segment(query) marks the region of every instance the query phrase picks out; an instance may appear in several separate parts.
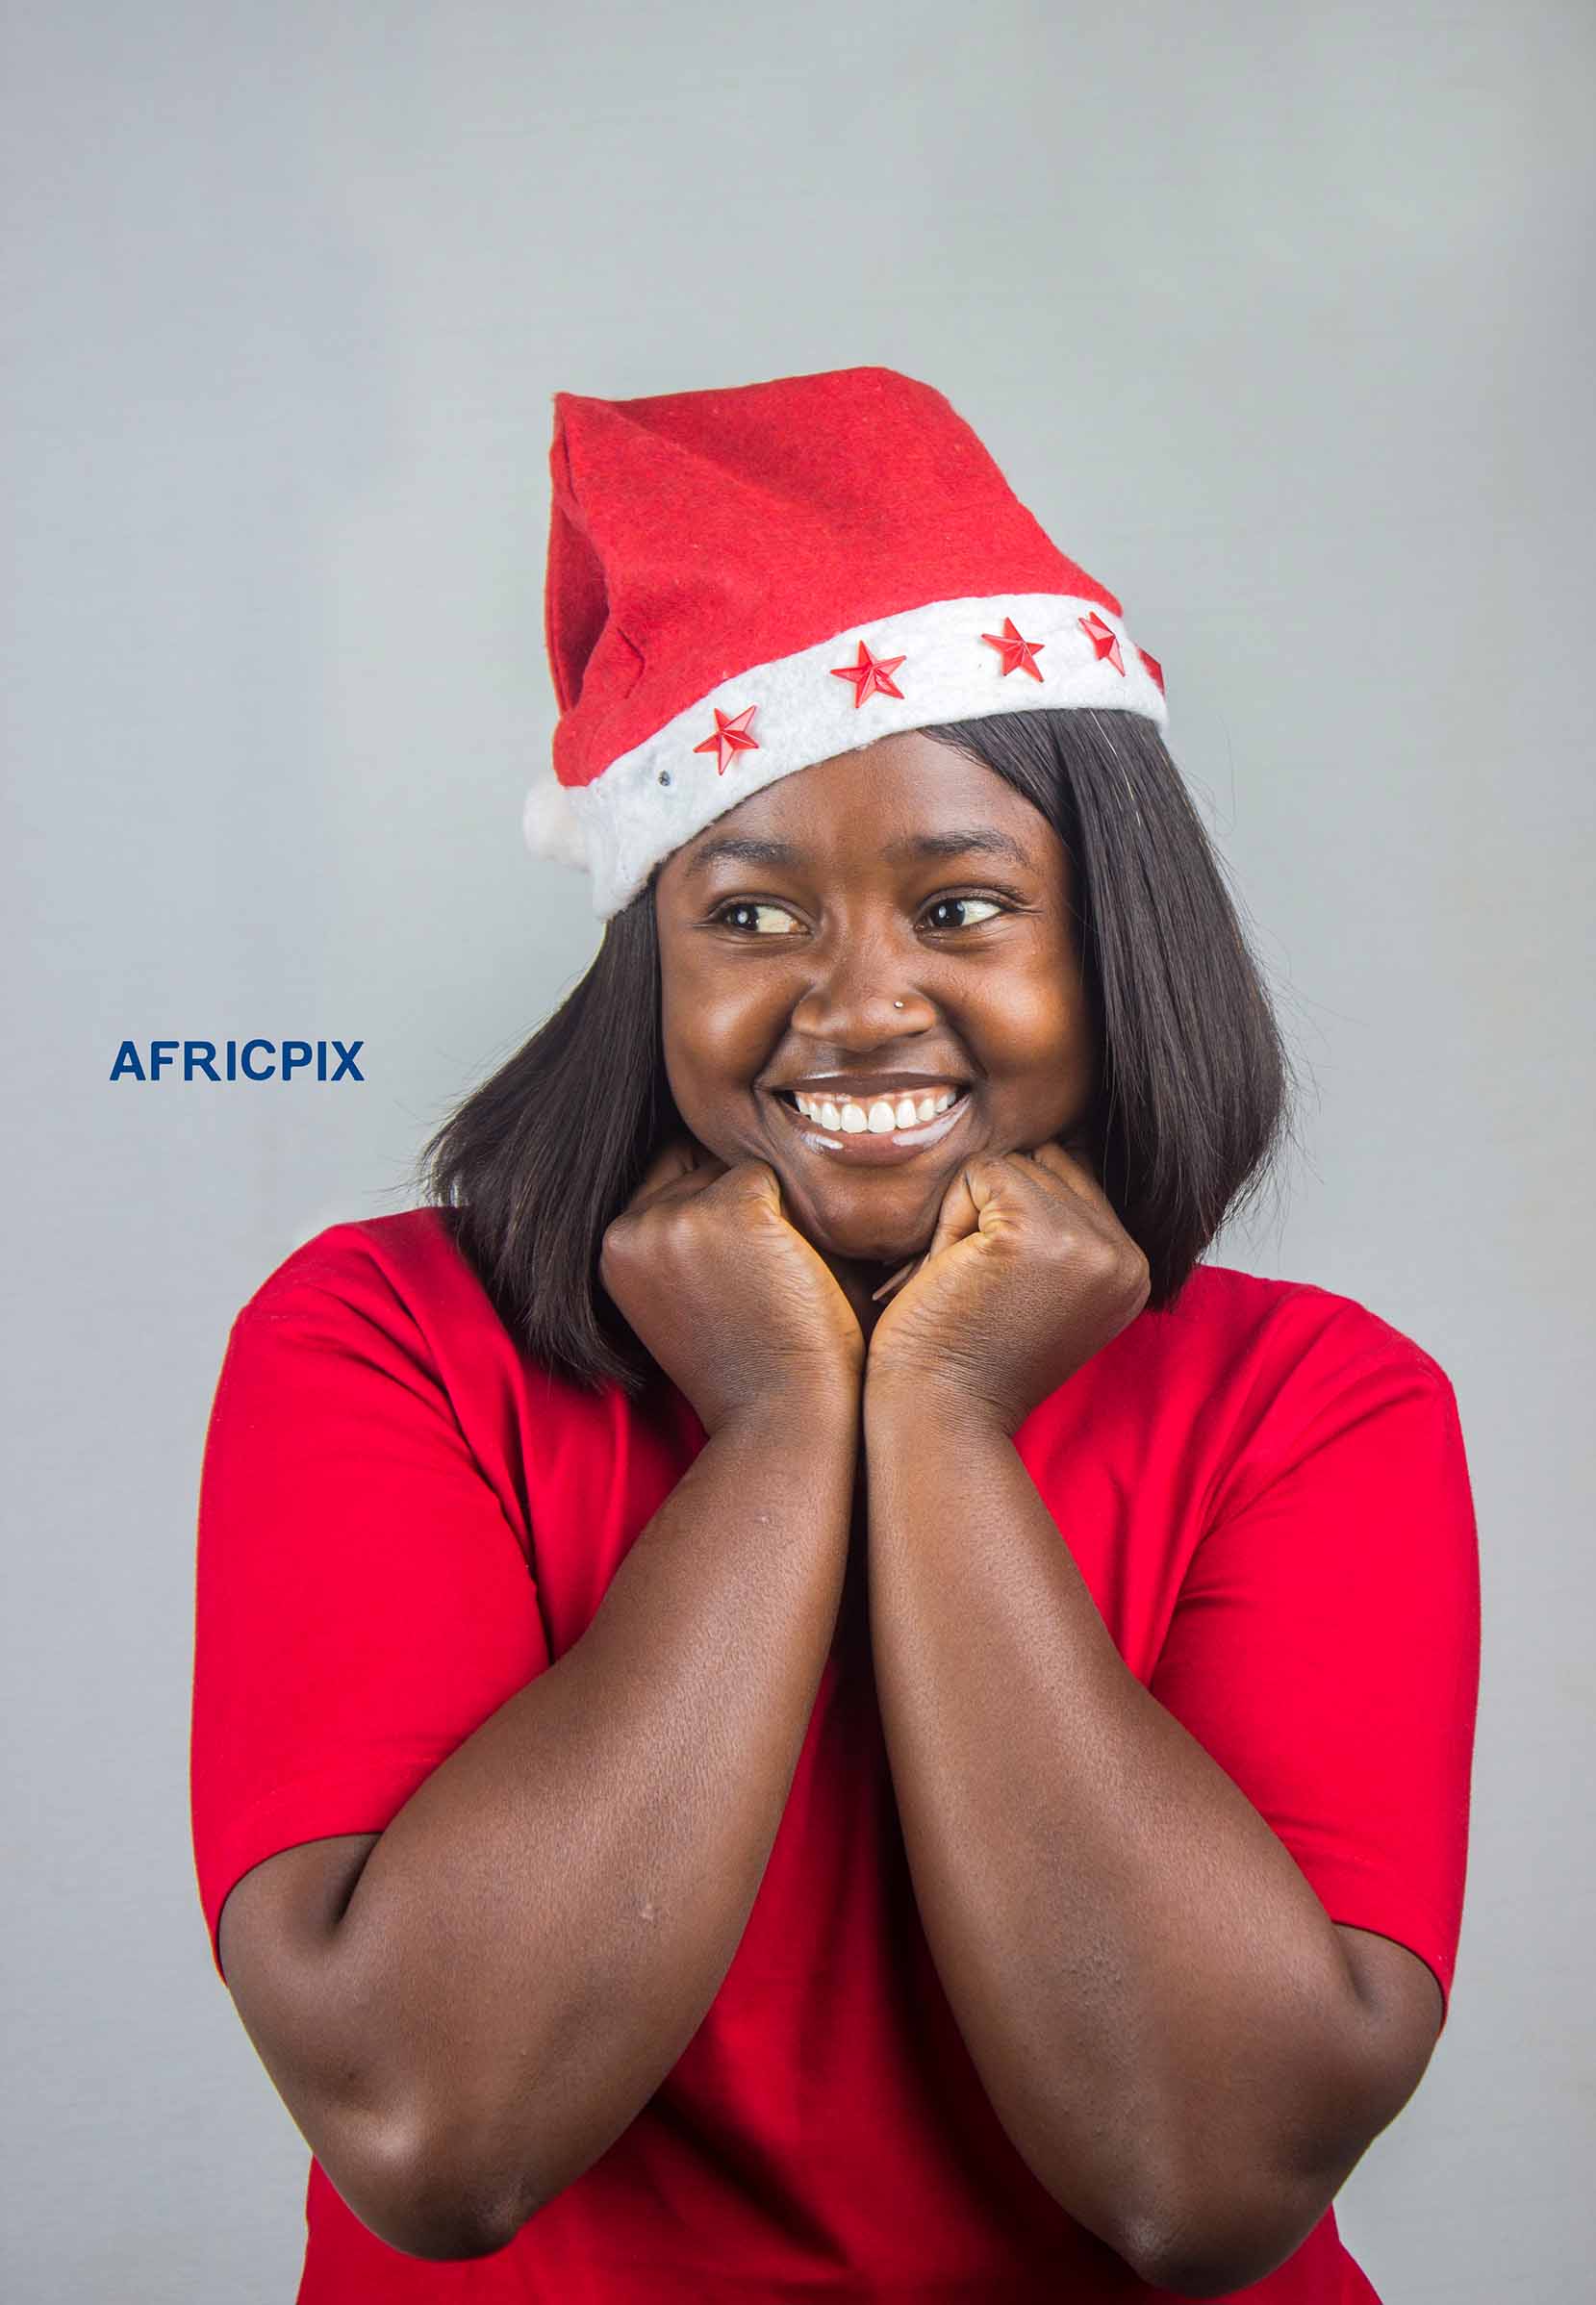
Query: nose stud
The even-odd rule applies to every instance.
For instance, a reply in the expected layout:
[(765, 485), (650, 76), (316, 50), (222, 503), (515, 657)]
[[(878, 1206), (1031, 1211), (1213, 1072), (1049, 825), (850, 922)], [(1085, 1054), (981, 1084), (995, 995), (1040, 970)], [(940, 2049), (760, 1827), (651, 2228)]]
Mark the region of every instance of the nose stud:
[(901, 1009), (904, 1004), (901, 999), (894, 1001), (895, 1008)]

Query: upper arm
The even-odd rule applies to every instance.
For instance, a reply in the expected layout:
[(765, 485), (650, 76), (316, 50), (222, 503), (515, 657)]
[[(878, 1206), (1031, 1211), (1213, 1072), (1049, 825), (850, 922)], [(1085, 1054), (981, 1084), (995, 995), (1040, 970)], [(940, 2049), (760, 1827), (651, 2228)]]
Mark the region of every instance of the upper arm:
[(378, 1835), (367, 1833), (333, 1836), (281, 1850), (250, 1869), (228, 1893), (218, 1922), (218, 1938), (226, 1980), (241, 2020), (296, 2126), (343, 2199), (376, 2237), (410, 2255), (465, 2253), (440, 2250), (419, 2228), (424, 2205), (417, 2197), (414, 2144), (401, 2107), (360, 2033), (358, 2001), (336, 1928)]
[(1199, 1542), (1182, 1582), (1149, 1687), (1235, 1784), (1286, 1848), (1342, 1938), (1356, 1978), (1362, 1939), (1375, 1935), (1422, 1959), (1445, 1999), (1452, 1984), (1463, 1902), (1481, 1645), (1480, 1569), (1471, 1490), (1455, 1401), (1447, 1378), (1414, 1348), (1372, 1358), (1354, 1336), (1338, 1353), (1331, 1337), (1302, 1355)]
[(208, 1430), (199, 1508), (190, 1782), (195, 1865), (215, 1960), (248, 2034), (296, 2124), (355, 2213), (385, 2240), (416, 2256), (472, 2253), (417, 2246), (415, 2233), (451, 2235), (465, 2210), (418, 2196), (433, 2161), (406, 2132), (420, 2082), (393, 2068), (400, 2038), (370, 1964), (382, 1950), (339, 1925), (375, 1841), (429, 1775), (550, 1661), (529, 1560), (497, 1493), (469, 1450), (452, 1403), (415, 1324), (374, 1295), (351, 1304), (325, 1288), (278, 1285), (235, 1322)]
[(190, 1782), (195, 1865), (217, 1968), (231, 1986), (216, 1935), (221, 1907), (236, 1884), (265, 1860), (292, 1847), (382, 1831), (443, 1760), (550, 1661), (527, 1553), (465, 1439), (452, 1402), (403, 1307), (347, 1304), (321, 1287), (277, 1287), (235, 1322), (211, 1415), (201, 1477), (197, 1546)]
[(1340, 2025), (1282, 2073), (1282, 2100), (1267, 2114), (1264, 2146), (1216, 2167), (1211, 2138), (1195, 2154), (1189, 2192), (1195, 2229), (1213, 2240), (1213, 2264), (1254, 2282), (1307, 2238), (1354, 2165), (1417, 2088), (1445, 2019), (1461, 1917), (1480, 1660), (1480, 1568), (1471, 1493), (1454, 1397), (1444, 1374), (1415, 1348), (1338, 1351), (1330, 1335), (1309, 1346), (1284, 1379), (1190, 1561), (1149, 1687), (1233, 1781), (1286, 1848), (1318, 1899), (1346, 1957)]
[(219, 1951), (228, 1988), (248, 2035), (314, 2150), (332, 2106), (348, 2101), (377, 2110), (369, 2077), (342, 2036), (339, 2007), (330, 1989), (334, 1933), (378, 1835), (366, 1833), (333, 1836), (284, 1849), (252, 1867), (226, 1896), (218, 1923)]
[(1174, 2250), (1167, 2245), (1145, 2261), (1141, 2270), (1153, 2286), (1191, 2297), (1226, 2297), (1261, 2282), (1293, 2256), (1322, 2220), (1342, 2185), (1375, 2138), (1400, 2112), (1421, 2080), (1441, 2027), (1443, 1997), (1439, 1982), (1421, 1957), (1381, 1934), (1334, 1923), (1355, 1989), (1347, 2001), (1348, 2022), (1333, 2062), (1310, 2077), (1313, 2117), (1306, 2127), (1314, 2141), (1311, 2160), (1281, 2167), (1263, 2165), (1236, 2174), (1228, 2202), (1229, 2229), (1223, 2232), (1212, 2203), (1193, 2211), (1182, 2228), (1187, 2240)]
[(1339, 2185), (1375, 2137), (1394, 2119), (1410, 2098), (1429, 2064), (1442, 2024), (1445, 2001), (1439, 1982), (1427, 1963), (1409, 1948), (1382, 1935), (1339, 1922), (1335, 1928), (1355, 1982), (1365, 2020), (1360, 2041), (1365, 2093), (1340, 2151), (1346, 2163), (1335, 2182)]

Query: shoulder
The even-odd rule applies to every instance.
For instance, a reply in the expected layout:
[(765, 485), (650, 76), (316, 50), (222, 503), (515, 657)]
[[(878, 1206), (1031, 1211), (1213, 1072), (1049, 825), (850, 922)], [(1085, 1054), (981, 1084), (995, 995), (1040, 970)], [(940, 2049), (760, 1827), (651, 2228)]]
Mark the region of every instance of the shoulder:
[(1261, 1276), (1220, 1265), (1199, 1264), (1169, 1309), (1140, 1314), (1109, 1350), (1108, 1392), (1133, 1421), (1151, 1421), (1162, 1434), (1179, 1430), (1219, 1467), (1281, 1465), (1306, 1455), (1330, 1436), (1376, 1411), (1406, 1406), (1419, 1421), (1456, 1421), (1457, 1407), (1449, 1376), (1431, 1353), (1396, 1324), (1355, 1297), (1308, 1281)]
[(239, 1310), (241, 1316), (280, 1313), (319, 1294), (369, 1309), (386, 1300), (421, 1305), (452, 1298), (487, 1302), (483, 1290), (453, 1238), (446, 1210), (429, 1205), (380, 1217), (332, 1223), (303, 1241), (267, 1274)]
[(1346, 1469), (1354, 1459), (1432, 1465), (1439, 1475), (1462, 1463), (1462, 1442), (1454, 1385), (1438, 1359), (1406, 1330), (1355, 1297), (1309, 1282), (1260, 1277), (1223, 1267), (1199, 1266), (1173, 1312), (1161, 1350), (1170, 1355), (1168, 1392), (1184, 1400), (1189, 1420), (1203, 1427), (1213, 1453), (1206, 1494), (1213, 1513), (1242, 1506), (1282, 1476), (1311, 1462)]
[(365, 1377), (387, 1377), (449, 1413), (482, 1452), (507, 1451), (511, 1434), (529, 1422), (547, 1432), (553, 1420), (583, 1432), (627, 1417), (630, 1406), (612, 1380), (594, 1395), (527, 1351), (511, 1331), (455, 1235), (452, 1210), (427, 1205), (379, 1217), (333, 1223), (303, 1241), (267, 1274), (232, 1318), (222, 1379), (232, 1367), (283, 1369), (292, 1360), (305, 1386), (333, 1380), (336, 1364), (354, 1386)]
[(414, 1364), (469, 1366), (516, 1356), (512, 1340), (473, 1269), (453, 1237), (449, 1211), (425, 1205), (385, 1216), (334, 1223), (306, 1239), (270, 1271), (240, 1307), (232, 1323), (233, 1342), (268, 1330), (305, 1343), (359, 1350), (380, 1339)]
[(1253, 1274), (1234, 1268), (1203, 1263), (1195, 1268), (1175, 1304), (1165, 1313), (1139, 1316), (1137, 1327), (1148, 1324), (1150, 1344), (1179, 1354), (1195, 1354), (1209, 1363), (1251, 1368), (1261, 1376), (1290, 1374), (1309, 1363), (1312, 1375), (1330, 1375), (1371, 1362), (1407, 1370), (1450, 1391), (1450, 1380), (1438, 1360), (1411, 1335), (1357, 1299), (1312, 1282)]

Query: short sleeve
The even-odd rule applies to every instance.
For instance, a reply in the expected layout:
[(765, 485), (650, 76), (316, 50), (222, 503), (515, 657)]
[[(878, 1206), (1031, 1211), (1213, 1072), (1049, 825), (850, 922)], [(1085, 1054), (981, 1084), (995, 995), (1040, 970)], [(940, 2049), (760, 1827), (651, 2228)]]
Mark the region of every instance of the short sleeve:
[(1430, 1356), (1415, 1347), (1373, 1355), (1311, 1350), (1285, 1382), (1192, 1556), (1150, 1687), (1248, 1797), (1289, 1851), (1331, 1919), (1381, 1934), (1416, 1952), (1435, 1974), (1449, 2011), (1464, 1892), (1481, 1639), (1478, 1541), (1468, 1471), (1453, 1386)]
[(258, 1862), (287, 1846), (336, 1835), (382, 1831), (437, 1765), (549, 1661), (527, 1552), (472, 1456), (416, 1323), (401, 1303), (346, 1304), (333, 1288), (273, 1278), (234, 1321), (210, 1415), (200, 1482), (190, 1752), (191, 1822), (199, 1893), (219, 1974), (219, 1913), (232, 1886)]

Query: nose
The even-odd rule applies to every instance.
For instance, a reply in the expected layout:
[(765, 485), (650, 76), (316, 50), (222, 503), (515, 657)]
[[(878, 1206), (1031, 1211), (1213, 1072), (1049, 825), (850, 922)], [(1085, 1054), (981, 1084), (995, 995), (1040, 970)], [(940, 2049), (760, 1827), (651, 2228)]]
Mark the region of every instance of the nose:
[(936, 1022), (936, 1008), (915, 983), (909, 960), (886, 940), (856, 938), (839, 941), (830, 965), (817, 965), (813, 977), (791, 1012), (794, 1028), (812, 1041), (827, 1043), (841, 1050), (872, 1050), (894, 1038), (924, 1031)]

